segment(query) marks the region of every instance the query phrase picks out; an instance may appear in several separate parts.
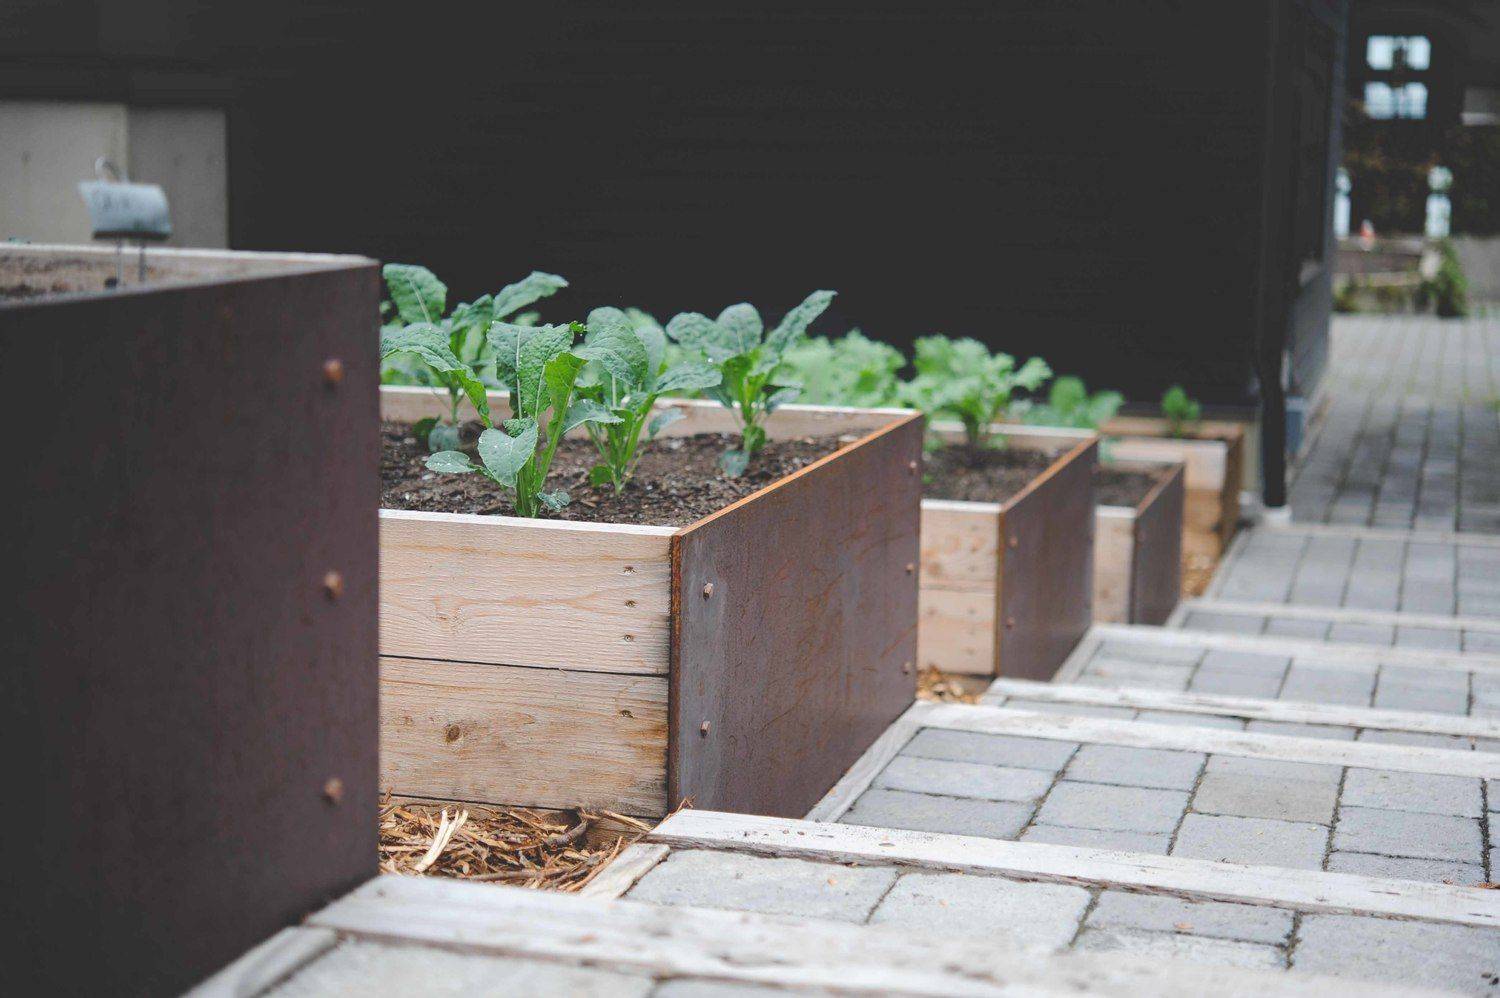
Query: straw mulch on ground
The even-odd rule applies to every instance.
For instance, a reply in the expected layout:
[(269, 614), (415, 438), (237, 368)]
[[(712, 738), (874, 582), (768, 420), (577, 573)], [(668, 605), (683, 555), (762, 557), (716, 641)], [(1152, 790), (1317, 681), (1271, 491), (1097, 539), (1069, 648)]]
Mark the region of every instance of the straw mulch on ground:
[(651, 829), (644, 822), (611, 812), (593, 813), (578, 811), (545, 812), (462, 805), (441, 806), (388, 800), (379, 813), (381, 872), (452, 877), (566, 892), (578, 891), (599, 873), (624, 847)]
[(917, 697), (923, 700), (942, 702), (978, 703), (980, 695), (988, 684), (988, 678), (953, 675), (945, 673), (934, 667), (927, 667), (919, 670)]

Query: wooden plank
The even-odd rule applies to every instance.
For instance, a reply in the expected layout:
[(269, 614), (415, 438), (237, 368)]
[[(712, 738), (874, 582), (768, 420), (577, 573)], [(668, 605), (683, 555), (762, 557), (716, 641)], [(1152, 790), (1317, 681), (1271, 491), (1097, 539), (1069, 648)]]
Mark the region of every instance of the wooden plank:
[(1256, 635), (1123, 625), (1102, 624), (1095, 627), (1093, 633), (1103, 639), (1139, 644), (1252, 651), (1291, 657), (1304, 656), (1316, 659), (1320, 667), (1342, 664), (1367, 669), (1371, 662), (1454, 671), (1488, 672), (1500, 669), (1500, 655), (1477, 652), (1447, 652), (1438, 650), (1402, 647), (1375, 647), (1351, 643), (1327, 642), (1270, 635)]
[(604, 808), (628, 814), (665, 814), (668, 680), (659, 676), (626, 675), (386, 657), (381, 659), (381, 788), (396, 793), (503, 805), (549, 808)]
[(934, 707), (933, 703), (919, 700), (911, 705), (860, 757), (818, 803), (806, 814), (805, 819), (811, 821), (837, 821), (921, 727), (922, 718)]
[(1331, 621), (1342, 623), (1358, 623), (1447, 630), (1500, 631), (1500, 617), (1481, 617), (1363, 609), (1215, 599), (1196, 599), (1182, 602), (1186, 612), (1197, 610), (1216, 613), (1234, 613), (1247, 615)]
[(506, 517), (382, 510), (380, 516), (380, 638), (382, 654), (527, 666), (665, 675), (669, 666), (671, 528), (578, 523)]
[[(349, 938), (390, 945), (427, 945), (463, 953), (500, 955), (635, 974), (709, 988), (712, 982), (738, 983), (794, 993), (1008, 997), (1020, 994), (1114, 995), (1133, 993), (1192, 998), (1205, 994), (1326, 996), (1342, 990), (1322, 977), (1300, 978), (1283, 973), (1148, 960), (1123, 954), (1049, 953), (1016, 948), (992, 937), (950, 936), (795, 917), (584, 898), (549, 892), (449, 880), (388, 876), (376, 880), (311, 917), (312, 924)], [(1358, 985), (1360, 995), (1381, 995), (1378, 986)], [(349, 993), (358, 993), (369, 981), (349, 981)]]
[(913, 700), (915, 692), (922, 422), (914, 413), (693, 525), (673, 538), (672, 712), (669, 781), (672, 802), (692, 796), (696, 805), (777, 814), (803, 814)]
[(669, 847), (653, 843), (636, 842), (627, 847), (597, 875), (577, 892), (578, 896), (599, 899), (614, 899), (622, 896), (629, 890), (647, 873), (666, 858), (670, 851)]
[(1220, 441), (1205, 441), (1185, 439), (1122, 438), (1112, 441), (1111, 454), (1114, 459), (1128, 461), (1145, 461), (1161, 463), (1182, 463), (1186, 470), (1185, 485), (1189, 492), (1198, 492), (1215, 497), (1221, 496), (1227, 478), (1228, 460), (1228, 445)]
[(185, 998), (249, 998), (266, 992), (293, 975), (297, 970), (327, 953), (338, 941), (338, 934), (331, 929), (303, 926), (284, 928), (212, 976), (186, 992)]
[(1500, 535), (1438, 530), (1411, 530), (1338, 524), (1297, 523), (1289, 525), (1257, 525), (1256, 532), (1262, 534), (1272, 533), (1310, 536), (1342, 537), (1428, 544), (1457, 544), (1461, 546), (1488, 547), (1500, 546)]
[[(1190, 693), (1179, 693), (1129, 687), (1118, 688), (1049, 684), (997, 679), (986, 692), (986, 699), (1008, 696), (1043, 702), (1128, 707), (1259, 720), (1451, 735), (1479, 739), (1500, 739), (1500, 720), (1422, 712)], [(1026, 704), (1012, 704), (1016, 709), (1025, 710)]]
[(1129, 622), (1131, 617), (1131, 591), (1134, 576), (1136, 511), (1126, 507), (1099, 506), (1096, 510), (1094, 562), (1093, 619), (1097, 622)]
[(967, 592), (923, 587), (919, 593), (919, 618), (918, 662), (922, 668), (936, 668), (944, 672), (963, 675), (993, 676), (995, 665), (995, 619), (996, 601), (993, 589)]
[(925, 727), (1037, 738), (1219, 754), (1263, 759), (1324, 764), (1393, 771), (1484, 778), (1500, 778), (1500, 754), (1354, 741), (1342, 741), (1193, 727), (1179, 727), (1105, 718), (1036, 713), (982, 705), (940, 704), (922, 719)]
[(1064, 454), (1021, 493), (1002, 506), (1000, 582), (997, 591), (997, 675), (1039, 679), (1050, 679), (1092, 622), (1092, 585), (1094, 542), (1094, 469), (1097, 459), (1097, 438), (1089, 437)]
[(921, 506), (921, 586), (925, 588), (993, 593), (996, 582), (1001, 504), (929, 499), (923, 499)]
[(1098, 886), (1197, 899), (1284, 907), (1300, 911), (1358, 914), (1500, 928), (1500, 892), (1442, 884), (1373, 878), (1349, 874), (1234, 864), (1178, 857), (902, 830), (809, 822), (693, 810), (676, 813), (657, 828), (648, 838), (676, 849), (700, 848), (864, 865), (892, 865), (1038, 881)]
[(1181, 465), (1173, 467), (1145, 499), (1135, 517), (1130, 609), (1129, 622), (1160, 625), (1169, 617), (1181, 597), (1182, 542), (1185, 495), (1185, 474)]

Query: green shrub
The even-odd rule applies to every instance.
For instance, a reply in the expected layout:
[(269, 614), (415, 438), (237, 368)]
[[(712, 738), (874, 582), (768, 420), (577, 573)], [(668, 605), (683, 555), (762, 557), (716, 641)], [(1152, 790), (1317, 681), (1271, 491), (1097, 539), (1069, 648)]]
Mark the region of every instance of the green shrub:
[(1083, 380), (1075, 376), (1062, 376), (1053, 381), (1045, 403), (1023, 403), (1014, 408), (1014, 413), (1029, 424), (1081, 429), (1095, 429), (1115, 416), (1124, 402), (1124, 396), (1117, 391), (1103, 390), (1090, 395)]
[(1168, 424), (1168, 431), (1171, 436), (1180, 438), (1186, 436), (1193, 425), (1201, 419), (1201, 404), (1190, 397), (1181, 385), (1172, 385), (1163, 395), (1161, 401), (1161, 411)]
[(802, 390), (798, 400), (805, 403), (859, 407), (882, 407), (896, 404), (898, 389), (897, 374), (906, 362), (900, 351), (888, 344), (865, 337), (857, 328), (838, 338), (810, 337), (784, 350), (782, 361), (789, 381), (795, 381)]
[(984, 344), (971, 338), (954, 339), (936, 335), (918, 338), (914, 345), (914, 378), (901, 385), (898, 393), (901, 400), (921, 410), (931, 419), (945, 417), (957, 420), (963, 427), (967, 444), (974, 449), (991, 443), (991, 424), (999, 420), (1011, 404), (1014, 393), (1019, 389), (1034, 391), (1051, 376), (1051, 369), (1040, 358), (1031, 358), (1017, 370), (1013, 356), (1001, 353), (992, 354)]

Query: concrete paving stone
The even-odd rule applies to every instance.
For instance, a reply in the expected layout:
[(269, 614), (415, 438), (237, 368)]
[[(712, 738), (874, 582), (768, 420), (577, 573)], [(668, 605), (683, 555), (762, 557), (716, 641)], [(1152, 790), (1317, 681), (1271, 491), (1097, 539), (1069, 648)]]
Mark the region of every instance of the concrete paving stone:
[(1337, 787), (1324, 782), (1260, 776), (1237, 773), (1206, 773), (1193, 799), (1192, 810), (1202, 813), (1328, 824), (1332, 821), (1337, 797)]
[(1462, 649), (1467, 652), (1473, 652), (1493, 654), (1500, 654), (1500, 632), (1490, 632), (1470, 630), (1465, 630), (1462, 636)]
[(806, 993), (799, 991), (789, 991), (786, 987), (778, 985), (764, 985), (734, 981), (716, 981), (678, 978), (663, 982), (651, 993), (650, 998), (781, 998)]
[(1474, 885), (1485, 881), (1483, 867), (1477, 864), (1347, 852), (1336, 850), (1329, 856), (1327, 870), (1373, 877), (1401, 879), (1458, 885)]
[(854, 867), (781, 857), (762, 857), (706, 850), (673, 850), (665, 861), (648, 872), (628, 894), (630, 900), (670, 905), (686, 905), (863, 923), (897, 878), (897, 870), (881, 867)]
[(1086, 923), (1089, 928), (1124, 929), (1190, 933), (1194, 935), (1279, 945), (1287, 941), (1293, 925), (1293, 914), (1289, 911), (1275, 908), (1215, 901), (1196, 901), (1162, 895), (1142, 894), (1111, 890), (1102, 892)]
[(1469, 713), (1470, 700), (1466, 692), (1454, 692), (1442, 690), (1430, 690), (1408, 685), (1382, 683), (1373, 701), (1376, 708), (1455, 715), (1465, 715)]
[(1480, 818), (1483, 813), (1482, 782), (1476, 778), (1352, 768), (1348, 772), (1340, 800), (1343, 805)]
[(1407, 686), (1422, 689), (1463, 693), (1467, 693), (1470, 685), (1470, 673), (1462, 671), (1447, 669), (1397, 665), (1385, 665), (1380, 671), (1380, 685)]
[(839, 820), (843, 823), (863, 826), (896, 828), (1013, 840), (1027, 824), (1034, 810), (1034, 805), (941, 796), (886, 789), (871, 789), (864, 792)]
[(1269, 779), (1308, 782), (1337, 787), (1343, 776), (1343, 767), (1338, 765), (1296, 762), (1245, 757), (1222, 754), (1212, 754), (1207, 764), (1205, 774), (1237, 774), (1257, 776)]
[(1150, 689), (1160, 689), (1178, 691), (1185, 689), (1194, 667), (1188, 665), (1143, 663), (1126, 660), (1102, 659), (1096, 658), (1089, 663), (1084, 673), (1074, 681), (1081, 685), (1106, 686), (1131, 686)]
[(1331, 975), (1427, 989), (1439, 988), (1471, 994), (1493, 994), (1500, 976), (1500, 936), (1492, 929), (1451, 924), (1392, 920), (1366, 916), (1326, 914), (1304, 914), (1291, 960), (1294, 972)]
[(1079, 934), (1075, 949), (1087, 952), (1118, 952), (1144, 958), (1212, 965), (1259, 969), (1280, 969), (1286, 967), (1286, 957), (1280, 948), (1262, 944), (1184, 934), (1122, 929), (1090, 929)]
[(1064, 773), (1065, 780), (1125, 786), (1188, 790), (1192, 788), (1206, 759), (1202, 753), (1094, 744), (1085, 744), (1074, 756)]
[(1294, 665), (1289, 671), (1280, 693), (1279, 699), (1314, 703), (1368, 706), (1375, 686), (1375, 676), (1353, 672), (1310, 669)]
[(1263, 631), (1267, 635), (1314, 640), (1326, 640), (1328, 636), (1329, 624), (1323, 621), (1286, 618), (1279, 618), (1270, 620)]
[[(1457, 603), (1456, 597), (1451, 589), (1444, 592), (1423, 589), (1413, 592), (1403, 590), (1398, 609), (1402, 612), (1430, 614), (1452, 614), (1456, 611)], [(1398, 645), (1402, 644), (1398, 628)]]
[(1500, 596), (1492, 595), (1467, 595), (1461, 594), (1458, 598), (1458, 614), (1462, 616), (1489, 617), (1500, 617)]
[(1206, 670), (1219, 670), (1281, 678), (1285, 673), (1290, 662), (1290, 656), (1226, 649), (1211, 649), (1204, 654), (1200, 668)]
[(1487, 811), (1500, 813), (1500, 779), (1488, 779), (1484, 781), (1485, 785), (1485, 793), (1487, 804)]
[(1267, 619), (1261, 616), (1236, 614), (1194, 610), (1185, 615), (1183, 629), (1221, 633), (1261, 634)]
[(1069, 885), (1015, 882), (1001, 878), (945, 873), (908, 873), (900, 877), (870, 918), (870, 923), (949, 935), (979, 935), (1006, 940), (1023, 946), (1057, 950), (1066, 947), (1073, 938), (1092, 897), (1089, 890)]
[(1333, 740), (1353, 740), (1356, 730), (1350, 727), (1257, 720), (1251, 720), (1246, 727), (1248, 731), (1261, 733)]
[(1143, 642), (1111, 640), (1102, 643), (1095, 656), (1099, 658), (1169, 664), (1196, 665), (1205, 653), (1200, 647), (1164, 642)]
[(1335, 622), (1330, 625), (1328, 641), (1338, 643), (1354, 643), (1390, 646), (1394, 643), (1394, 627), (1390, 625), (1383, 625), (1347, 622)]
[(1030, 826), (1021, 835), (1018, 841), (1084, 847), (1160, 855), (1166, 855), (1170, 846), (1170, 836), (1168, 832), (1154, 833), (1126, 832), (1087, 828), (1075, 828), (1037, 823)]
[(1280, 676), (1245, 674), (1224, 670), (1211, 670), (1200, 668), (1193, 676), (1188, 686), (1188, 691), (1216, 695), (1264, 698), (1275, 698), (1282, 684)]
[(1064, 781), (1053, 788), (1037, 812), (1036, 820), (1041, 823), (1079, 828), (1156, 833), (1169, 832), (1175, 827), (1187, 804), (1188, 794), (1182, 791), (1112, 786)]
[(1476, 862), (1480, 860), (1482, 847), (1479, 822), (1473, 818), (1349, 806), (1341, 806), (1335, 828), (1333, 844), (1338, 850), (1461, 862)]
[(1461, 649), (1461, 634), (1457, 630), (1414, 627), (1398, 627), (1394, 643), (1397, 647), (1457, 651)]
[[(1057, 714), (1124, 719), (1132, 719), (1136, 713), (1134, 708), (1122, 706), (1059, 703), (1035, 700), (1027, 701), (1022, 698), (1012, 698), (1007, 705), (1014, 709), (1046, 714)], [(1082, 678), (1076, 681), (1079, 685), (1113, 687), (1124, 685), (1114, 682), (1089, 682)]]
[(1334, 658), (1314, 653), (1297, 654), (1293, 659), (1292, 669), (1307, 672), (1326, 672), (1369, 677), (1373, 679), (1381, 670), (1380, 653), (1372, 649), (1367, 658), (1356, 660), (1345, 658)]
[(1376, 729), (1361, 729), (1357, 740), (1388, 744), (1397, 744), (1439, 748), (1451, 750), (1468, 751), (1475, 749), (1475, 739), (1465, 737), (1418, 732), (1389, 731)]
[(1078, 743), (1044, 739), (1018, 737), (926, 728), (918, 732), (901, 751), (902, 755), (1041, 770), (1053, 773), (1059, 772), (1078, 747)]
[(1053, 783), (1053, 773), (1029, 769), (930, 759), (912, 756), (896, 756), (873, 781), (873, 787), (922, 793), (1000, 801), (1026, 802), (1039, 800)]
[(1257, 818), (1189, 813), (1181, 824), (1171, 855), (1234, 863), (1314, 870), (1321, 869), (1328, 838), (1328, 829), (1322, 825)]
[(1188, 727), (1212, 728), (1230, 730), (1245, 730), (1245, 719), (1204, 714), (1151, 710), (1141, 710), (1136, 719), (1143, 722)]

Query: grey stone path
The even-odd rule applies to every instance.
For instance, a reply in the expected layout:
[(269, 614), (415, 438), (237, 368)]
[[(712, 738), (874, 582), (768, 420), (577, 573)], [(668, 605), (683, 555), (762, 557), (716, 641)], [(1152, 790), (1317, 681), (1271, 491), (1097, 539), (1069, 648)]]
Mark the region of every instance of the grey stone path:
[(1445, 320), (1408, 316), (1334, 318), (1329, 364), (1325, 385), (1328, 411), (1290, 489), (1290, 504), (1297, 521), (1424, 529), (1500, 532), (1500, 319)]

